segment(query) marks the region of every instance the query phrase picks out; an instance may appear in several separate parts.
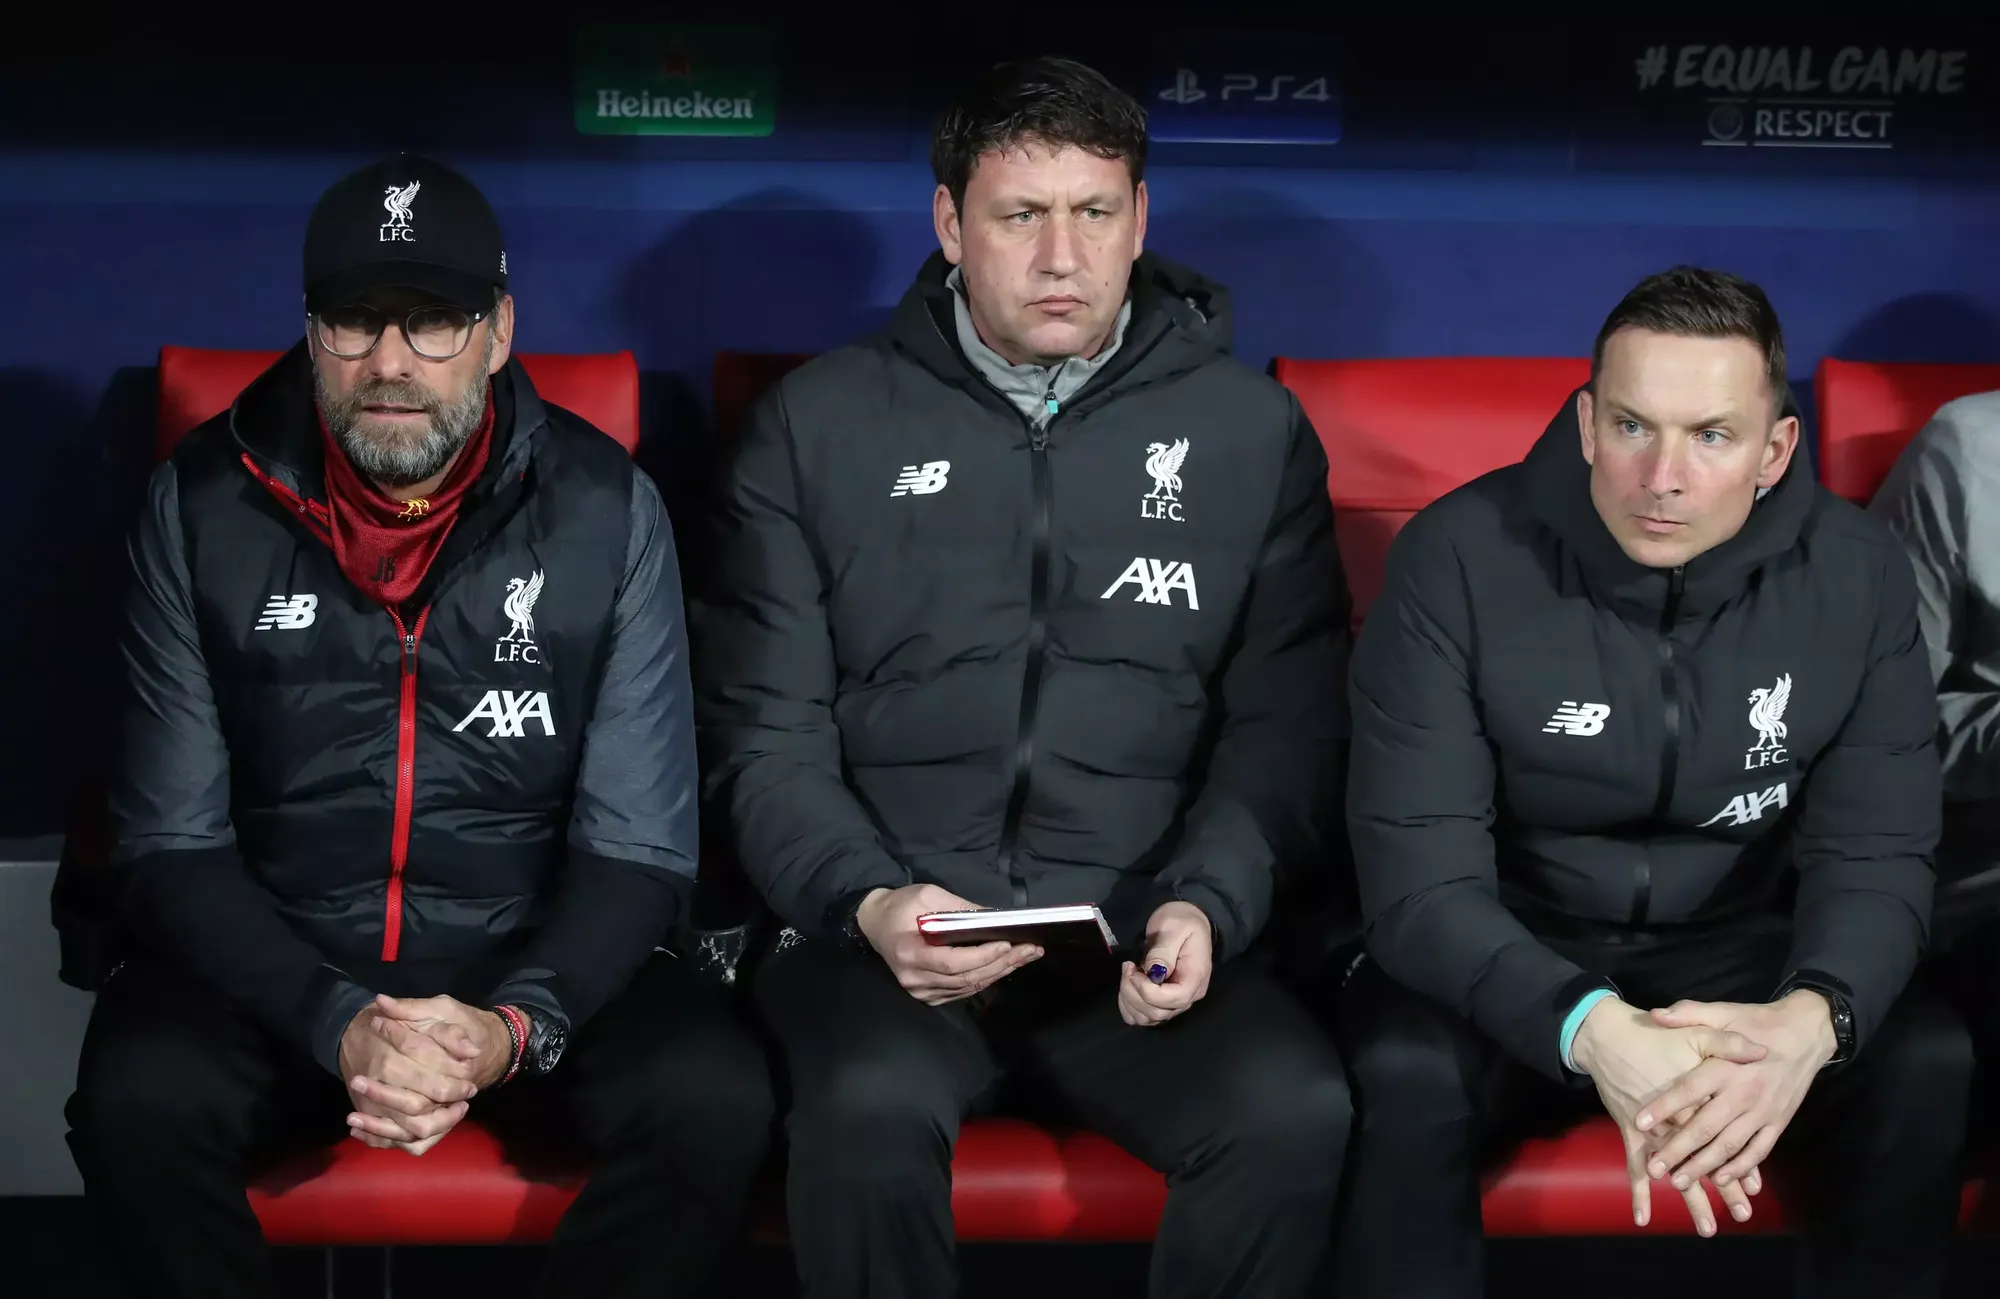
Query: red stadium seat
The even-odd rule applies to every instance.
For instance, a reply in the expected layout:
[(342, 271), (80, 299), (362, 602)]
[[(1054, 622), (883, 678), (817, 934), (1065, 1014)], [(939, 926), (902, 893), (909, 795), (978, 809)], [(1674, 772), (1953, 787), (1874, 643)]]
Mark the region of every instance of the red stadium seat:
[[(467, 1122), (421, 1159), (348, 1141), (273, 1169), (257, 1179), (248, 1196), (270, 1242), (298, 1246), (375, 1246), (545, 1243), (585, 1180), (581, 1167), (525, 1168), (510, 1162), (498, 1142), (475, 1122)], [(955, 1154), (952, 1205), (962, 1241), (1143, 1243), (1153, 1236), (1166, 1196), (1165, 1181), (1104, 1138), (1084, 1133), (1057, 1133), (1019, 1120), (987, 1119), (966, 1124)], [(1690, 1236), (1694, 1233), (1684, 1202), (1664, 1183), (1655, 1184), (1653, 1219), (1643, 1231), (1632, 1224), (1620, 1140), (1609, 1120), (1596, 1117), (1556, 1139), (1530, 1141), (1485, 1179), (1482, 1203), (1486, 1232), (1495, 1237)], [(1790, 1230), (1780, 1186), (1771, 1185), (1755, 1200), (1756, 1214), (1748, 1225), (1721, 1219), (1724, 1233), (1767, 1234)], [(1975, 1181), (1966, 1188), (1964, 1221), (1984, 1226), (2000, 1217), (2000, 1208)]]
[[(166, 346), (160, 350), (155, 456), (163, 461), (182, 436), (201, 423), (226, 410), (245, 387), (283, 354), (275, 351), (235, 351)], [(640, 434), (638, 369), (630, 351), (599, 355), (525, 354), (518, 356), (541, 398), (581, 417), (614, 438), (630, 452), (637, 449)]]
[(585, 1180), (581, 1168), (526, 1171), (505, 1159), (499, 1142), (478, 1124), (467, 1121), (419, 1159), (395, 1150), (375, 1150), (351, 1139), (269, 1170), (253, 1182), (247, 1198), (272, 1244), (324, 1246), (456, 1245), (546, 1241)]
[(1897, 364), (1848, 361), (1823, 358), (1815, 377), (1821, 479), (1832, 492), (1858, 504), (1865, 504), (1879, 487), (1905, 446), (1940, 407), (1955, 398), (2000, 388), (2000, 365)]
[(1316, 430), (1329, 460), (1329, 492), (1335, 508), (1338, 543), (1351, 593), (1356, 629), (1378, 595), (1389, 546), (1396, 532), (1416, 512), (1444, 494), (1489, 471), (1519, 461), (1574, 390), (1589, 380), (1589, 361), (1575, 358), (1436, 358), (1372, 360), (1304, 360), (1278, 358), (1275, 376), (1294, 392)]
[(712, 377), (712, 397), (718, 441), (725, 444), (733, 437), (762, 393), (790, 371), (811, 358), (812, 354), (790, 353), (750, 353), (722, 351), (715, 356)]

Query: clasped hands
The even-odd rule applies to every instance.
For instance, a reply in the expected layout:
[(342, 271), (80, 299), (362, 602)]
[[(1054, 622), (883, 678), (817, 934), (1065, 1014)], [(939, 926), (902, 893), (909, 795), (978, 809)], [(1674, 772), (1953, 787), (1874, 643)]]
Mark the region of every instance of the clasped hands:
[[(868, 895), (855, 915), (858, 927), (906, 991), (927, 1005), (938, 1006), (978, 994), (1002, 978), (1043, 955), (1040, 946), (999, 941), (972, 946), (933, 945), (917, 930), (917, 918), (928, 913), (975, 909), (974, 904), (932, 884), (915, 884), (892, 890), (883, 888)], [(1191, 903), (1172, 901), (1160, 905), (1148, 919), (1144, 968), (1130, 960), (1121, 964), (1117, 1001), (1123, 1021), (1134, 1026), (1154, 1026), (1178, 1016), (1206, 995), (1213, 967), (1212, 930), (1207, 916)]]
[(1750, 1197), (1762, 1190), (1761, 1166), (1837, 1046), (1827, 1002), (1817, 993), (1801, 990), (1770, 1004), (1683, 1001), (1645, 1012), (1612, 996), (1589, 1011), (1572, 1044), (1572, 1059), (1592, 1079), (1625, 1144), (1636, 1225), (1645, 1226), (1651, 1218), (1651, 1180), (1672, 1178), (1702, 1237), (1716, 1233), (1714, 1211), (1702, 1183), (1707, 1178), (1739, 1223), (1751, 1217)]
[(413, 1155), (423, 1155), (465, 1116), (472, 1096), (502, 1079), (512, 1062), (512, 1039), (499, 1015), (442, 996), (410, 1000), (380, 995), (357, 1015), (344, 1031), (339, 1052), (340, 1072), (355, 1106), (348, 1118), (350, 1135), (373, 1147), (398, 1147)]

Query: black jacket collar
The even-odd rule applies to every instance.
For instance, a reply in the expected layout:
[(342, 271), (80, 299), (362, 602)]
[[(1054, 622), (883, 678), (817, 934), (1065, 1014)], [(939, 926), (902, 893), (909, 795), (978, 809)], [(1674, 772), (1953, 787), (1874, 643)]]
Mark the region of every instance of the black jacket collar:
[[(318, 426), (310, 356), (303, 339), (254, 380), (233, 402), (227, 420), (237, 443), (269, 477), (305, 499), (325, 501), (323, 442)], [(496, 484), (525, 475), (547, 420), (546, 411), (518, 359), (511, 358), (493, 380), (494, 424), (487, 464), (467, 499), (476, 501), (491, 495)]]
[[(1576, 395), (1572, 395), (1524, 459), (1529, 510), (1570, 548), (1593, 577), (1593, 588), (1603, 590), (1613, 602), (1655, 616), (1663, 610), (1672, 585), (1673, 571), (1646, 567), (1628, 557), (1599, 517), (1589, 492), (1589, 467), (1581, 452)], [(1744, 590), (1759, 568), (1796, 547), (1818, 508), (1820, 491), (1803, 446), (1796, 450), (1784, 476), (1753, 507), (1742, 528), (1729, 539), (1689, 561), (1680, 571), (1679, 613), (1690, 617), (1715, 609)], [(1788, 403), (1786, 414), (1797, 416), (1796, 406)]]

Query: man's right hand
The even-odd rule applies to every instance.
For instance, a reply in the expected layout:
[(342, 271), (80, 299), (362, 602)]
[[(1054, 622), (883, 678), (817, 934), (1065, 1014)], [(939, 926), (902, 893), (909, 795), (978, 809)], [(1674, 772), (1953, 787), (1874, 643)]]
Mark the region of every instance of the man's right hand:
[(477, 1052), (468, 1055), (466, 1043), (445, 1043), (418, 1031), (397, 1032), (405, 1027), (384, 1019), (372, 1003), (356, 1015), (342, 1035), (338, 1063), (356, 1108), (348, 1122), (354, 1136), (373, 1147), (398, 1146), (417, 1156), (426, 1152), (464, 1117), (476, 1089), (470, 1078)]
[[(1646, 1165), (1654, 1146), (1672, 1132), (1672, 1123), (1641, 1133), (1635, 1119), (1647, 1103), (1709, 1057), (1745, 1064), (1763, 1059), (1765, 1048), (1740, 1034), (1706, 1027), (1671, 1029), (1660, 1027), (1648, 1013), (1610, 996), (1590, 1010), (1572, 1041), (1571, 1055), (1578, 1068), (1592, 1078), (1605, 1109), (1617, 1123), (1626, 1149), (1635, 1224), (1644, 1227), (1650, 1220), (1651, 1179)], [(1712, 1236), (1716, 1229), (1713, 1210), (1702, 1181), (1695, 1180), (1681, 1193), (1701, 1236)], [(1747, 1197), (1761, 1188), (1757, 1171), (1718, 1189), (1737, 1221), (1748, 1220), (1752, 1211)]]
[(938, 1006), (973, 995), (1042, 954), (1039, 946), (998, 941), (969, 947), (931, 944), (917, 929), (917, 918), (928, 913), (977, 909), (972, 903), (933, 884), (915, 884), (896, 889), (878, 889), (866, 896), (856, 915), (857, 925), (905, 990), (924, 1004)]

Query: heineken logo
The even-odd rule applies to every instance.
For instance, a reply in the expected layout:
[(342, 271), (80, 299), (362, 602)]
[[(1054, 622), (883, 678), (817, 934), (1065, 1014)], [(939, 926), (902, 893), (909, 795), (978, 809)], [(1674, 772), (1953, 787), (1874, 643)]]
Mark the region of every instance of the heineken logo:
[(776, 76), (775, 43), (768, 28), (666, 24), (597, 24), (583, 28), (578, 35), (574, 99), (575, 128), (585, 134), (766, 136), (775, 126)]
[(662, 118), (716, 120), (749, 120), (758, 116), (755, 96), (715, 97), (698, 90), (689, 94), (673, 95), (647, 92), (629, 93), (617, 88), (602, 88), (597, 91), (595, 115), (598, 119), (633, 118)]

